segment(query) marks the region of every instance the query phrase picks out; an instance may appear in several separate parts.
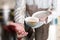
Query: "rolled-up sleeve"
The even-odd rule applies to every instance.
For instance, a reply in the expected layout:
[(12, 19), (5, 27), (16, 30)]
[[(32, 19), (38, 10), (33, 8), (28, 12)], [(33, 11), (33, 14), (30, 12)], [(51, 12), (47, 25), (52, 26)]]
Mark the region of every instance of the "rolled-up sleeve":
[(26, 1), (24, 0), (16, 0), (15, 10), (14, 14), (14, 18), (16, 23), (24, 23), (25, 16), (26, 10)]

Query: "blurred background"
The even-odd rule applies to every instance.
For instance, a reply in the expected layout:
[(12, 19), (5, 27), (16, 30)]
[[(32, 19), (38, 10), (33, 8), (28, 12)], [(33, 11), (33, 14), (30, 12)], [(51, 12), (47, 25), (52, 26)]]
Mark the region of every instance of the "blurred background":
[(10, 18), (12, 21), (14, 17), (13, 16), (15, 4), (15, 0), (0, 0), (0, 40), (2, 40), (2, 32), (3, 34), (2, 26), (4, 22), (3, 21), (3, 6), (5, 5), (9, 5), (10, 10), (9, 14), (10, 12)]
[[(60, 6), (59, 7), (58, 5), (60, 5), (60, 2), (59, 0), (57, 0), (57, 8), (54, 12), (53, 10), (54, 15), (52, 16), (54, 17), (50, 24), (49, 33), (49, 35), (48, 40), (60, 40), (60, 12), (59, 14), (60, 10), (59, 12), (60, 9), (59, 8)], [(10, 20), (13, 20), (14, 16), (13, 17), (14, 13), (15, 4), (15, 0), (0, 0), (0, 40), (1, 40), (2, 30), (2, 26), (1, 26), (3, 23), (3, 6), (7, 4), (8, 6), (9, 4), (10, 12)]]

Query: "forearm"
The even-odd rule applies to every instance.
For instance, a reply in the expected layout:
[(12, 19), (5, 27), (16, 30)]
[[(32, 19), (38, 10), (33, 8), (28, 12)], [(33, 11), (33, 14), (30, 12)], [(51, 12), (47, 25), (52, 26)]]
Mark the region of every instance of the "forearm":
[(24, 23), (25, 15), (26, 5), (25, 7), (26, 3), (25, 0), (16, 0), (16, 7), (14, 16), (16, 16), (14, 18), (16, 23)]

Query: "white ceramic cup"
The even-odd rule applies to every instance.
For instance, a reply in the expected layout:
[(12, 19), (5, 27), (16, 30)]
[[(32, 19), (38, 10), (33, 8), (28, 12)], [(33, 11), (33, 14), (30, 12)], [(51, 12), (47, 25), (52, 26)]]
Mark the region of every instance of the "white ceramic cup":
[(25, 20), (26, 24), (32, 27), (34, 27), (36, 24), (37, 26), (37, 24), (39, 21), (39, 19), (35, 17), (27, 17)]

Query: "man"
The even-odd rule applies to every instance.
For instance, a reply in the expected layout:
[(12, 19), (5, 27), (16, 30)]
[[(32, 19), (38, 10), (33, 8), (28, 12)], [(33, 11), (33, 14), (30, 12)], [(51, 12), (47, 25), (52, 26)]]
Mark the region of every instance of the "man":
[[(54, 10), (56, 6), (55, 7), (56, 3), (56, 0), (16, 0), (16, 4), (15, 15), (15, 22), (16, 22), (20, 23), (24, 25), (24, 21), (25, 17), (33, 16), (32, 15), (32, 14), (38, 11), (46, 11), (50, 10), (50, 12), (53, 8)], [(47, 40), (48, 36), (49, 27), (49, 23), (45, 24), (40, 27), (35, 29), (35, 39), (38, 40)], [(46, 17), (42, 18), (39, 20), (44, 21), (46, 20), (46, 22), (48, 18), (47, 17), (45, 18)], [(29, 39), (32, 40), (34, 39)], [(39, 35), (38, 36), (38, 34), (39, 34)]]
[[(32, 14), (39, 11), (47, 11), (55, 8), (55, 4), (54, 4), (55, 2), (51, 0), (38, 0), (36, 1), (36, 0), (16, 0), (16, 9), (15, 9), (14, 18), (15, 18), (15, 22), (24, 26), (24, 19), (25, 19), (25, 17), (32, 16)], [(35, 38), (36, 40), (47, 40), (48, 37), (49, 23), (42, 25), (41, 27), (35, 29)], [(28, 34), (30, 34), (28, 35), (28, 40), (33, 40), (33, 38), (32, 38), (32, 34), (34, 34), (32, 33), (32, 29), (30, 27), (29, 28), (27, 28), (27, 25), (26, 28), (27, 30), (26, 31), (28, 31)], [(41, 18), (40, 21), (45, 21), (46, 20), (47, 21), (48, 17)], [(21, 28), (22, 26), (20, 26)], [(38, 35), (38, 34), (40, 34)], [(17, 26), (16, 26), (17, 27)], [(23, 28), (24, 28), (24, 27)], [(30, 33), (31, 33), (31, 34)], [(30, 35), (30, 36), (29, 36)], [(20, 36), (19, 37), (20, 37)]]

